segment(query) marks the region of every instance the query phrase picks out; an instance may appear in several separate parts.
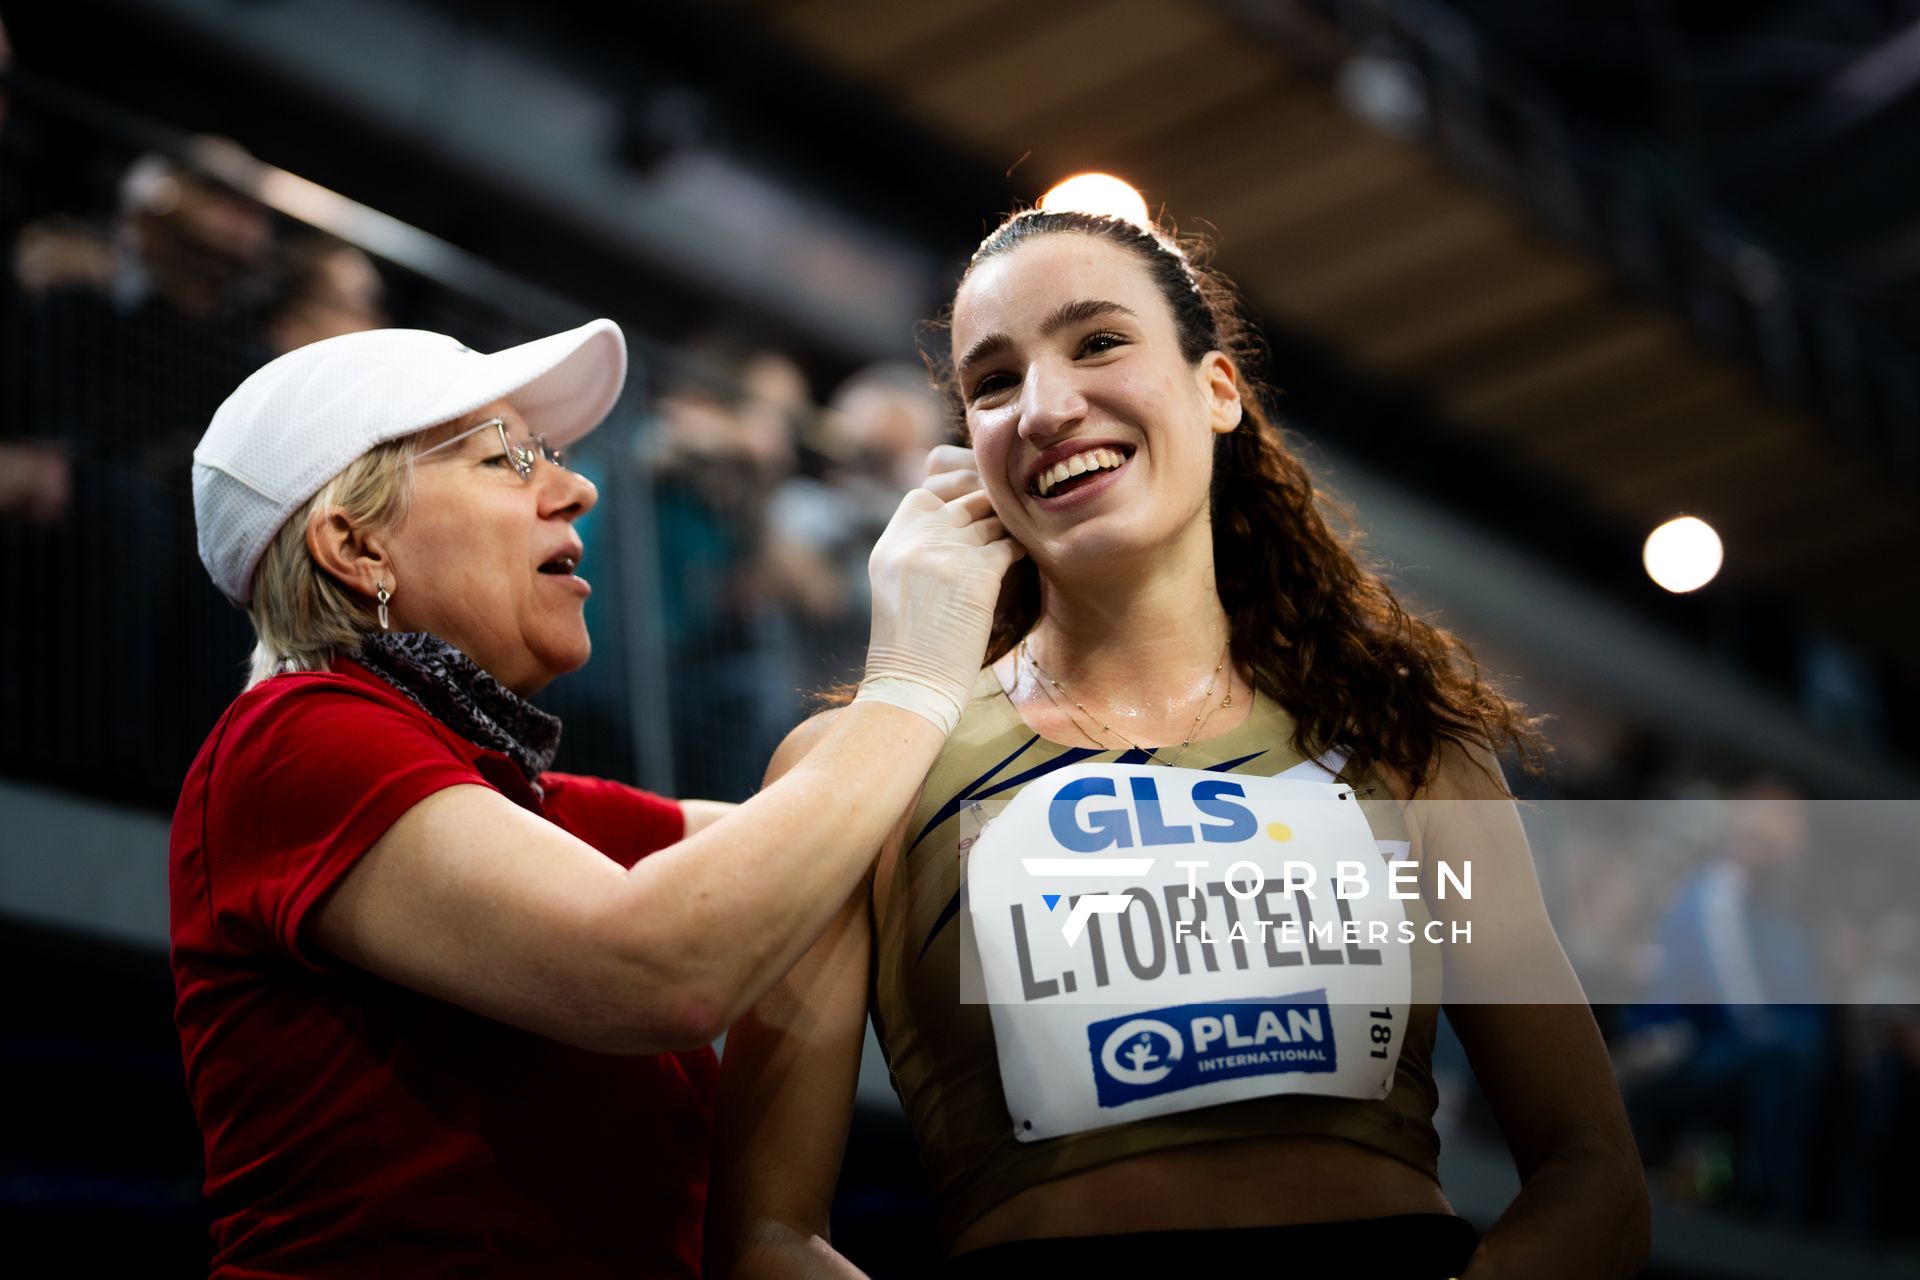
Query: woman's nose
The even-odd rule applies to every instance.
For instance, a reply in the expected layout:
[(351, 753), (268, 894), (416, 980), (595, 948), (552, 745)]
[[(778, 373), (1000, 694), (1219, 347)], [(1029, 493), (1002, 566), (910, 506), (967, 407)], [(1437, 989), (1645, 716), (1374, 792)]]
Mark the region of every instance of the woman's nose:
[(598, 503), (598, 489), (584, 474), (543, 462), (536, 462), (536, 479), (541, 485), (541, 513), (543, 517), (562, 516), (568, 519), (575, 519), (587, 513)]
[(1045, 438), (1056, 434), (1085, 417), (1088, 410), (1087, 402), (1080, 392), (1070, 371), (1044, 362), (1037, 362), (1028, 369), (1021, 388), (1019, 433), (1023, 439)]

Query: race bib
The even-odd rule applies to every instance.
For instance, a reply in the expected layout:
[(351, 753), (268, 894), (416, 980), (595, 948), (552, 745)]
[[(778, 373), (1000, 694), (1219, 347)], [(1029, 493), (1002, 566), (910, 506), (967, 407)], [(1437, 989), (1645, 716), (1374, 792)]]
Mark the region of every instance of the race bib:
[(1401, 903), (1418, 892), (1404, 863), (1396, 876), (1347, 784), (1088, 763), (1062, 769), (1028, 784), (996, 818), (968, 834), (963, 950), (978, 962), (978, 996), (989, 1002), (1003, 1087), (1018, 1139), (1029, 1141), (1256, 1097), (1296, 1093), (1376, 1100), (1390, 1092), (1410, 1006), (1412, 929)]

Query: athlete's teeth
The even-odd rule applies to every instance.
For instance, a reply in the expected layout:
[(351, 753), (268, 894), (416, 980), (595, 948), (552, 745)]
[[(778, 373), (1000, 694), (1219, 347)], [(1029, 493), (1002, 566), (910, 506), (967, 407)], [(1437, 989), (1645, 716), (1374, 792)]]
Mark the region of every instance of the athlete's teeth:
[(1117, 468), (1126, 461), (1126, 455), (1114, 449), (1099, 448), (1083, 452), (1055, 465), (1044, 472), (1036, 483), (1036, 489), (1041, 497), (1049, 496), (1054, 489), (1066, 479), (1092, 471)]

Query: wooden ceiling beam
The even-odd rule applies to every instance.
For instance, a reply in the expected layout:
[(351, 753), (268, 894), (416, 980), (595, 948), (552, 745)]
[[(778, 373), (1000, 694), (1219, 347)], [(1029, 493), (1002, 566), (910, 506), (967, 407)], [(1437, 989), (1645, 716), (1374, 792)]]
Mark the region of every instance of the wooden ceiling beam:
[[(1263, 157), (1262, 169), (1294, 139), (1310, 144), (1312, 132), (1338, 111), (1323, 95), (1284, 80), (1233, 96), (1187, 119), (1177, 116), (1166, 118), (1158, 129), (1116, 151), (1116, 168), (1129, 178), (1176, 193), (1183, 203), (1193, 203), (1197, 195), (1220, 182), (1230, 182), (1248, 173), (1251, 157)], [(1181, 211), (1189, 219), (1208, 212), (1197, 206)]]
[(1752, 399), (1751, 389), (1744, 379), (1728, 370), (1710, 370), (1701, 376), (1676, 382), (1641, 386), (1637, 397), (1595, 413), (1585, 405), (1580, 413), (1557, 424), (1552, 431), (1531, 438), (1529, 453), (1543, 463), (1565, 471), (1591, 465), (1616, 448), (1631, 452), (1643, 446), (1659, 448), (1672, 434), (1691, 432), (1700, 422), (1733, 415)]
[(1449, 415), (1463, 425), (1515, 429), (1550, 411), (1556, 402), (1566, 404), (1580, 388), (1631, 375), (1630, 370), (1649, 361), (1672, 360), (1672, 348), (1685, 340), (1672, 320), (1665, 316), (1649, 312), (1604, 325), (1560, 343), (1557, 350), (1543, 352), (1496, 374), (1468, 379), (1450, 376), (1432, 388)]
[(1102, 0), (1078, 7), (1053, 4), (1030, 6), (1022, 20), (1000, 24), (988, 39), (974, 41), (968, 57), (948, 59), (944, 67), (928, 68), (910, 82), (894, 73), (890, 77), (915, 114), (952, 128), (981, 146), (1026, 114), (1052, 109), (1082, 93), (1121, 83), (1135, 70), (1150, 63), (1167, 47), (1198, 42), (1213, 31), (1207, 14), (1160, 0)]
[[(1779, 540), (1806, 512), (1844, 501), (1849, 486), (1858, 482), (1859, 477), (1827, 464), (1808, 468), (1807, 443), (1800, 440), (1778, 450), (1737, 461), (1722, 470), (1721, 483), (1714, 491), (1701, 493), (1691, 511), (1715, 526), (1729, 544), (1738, 543), (1747, 550)], [(1786, 533), (1790, 540), (1798, 535)]]
[(1213, 30), (1186, 44), (1161, 49), (1155, 61), (1140, 66), (1121, 83), (1100, 83), (1038, 110), (1026, 110), (994, 134), (1001, 149), (1029, 148), (1054, 171), (1092, 169), (1113, 172), (1142, 188), (1151, 205), (1168, 197), (1152, 172), (1134, 165), (1134, 151), (1169, 129), (1179, 135), (1189, 148), (1212, 127), (1216, 110), (1251, 93), (1275, 88), (1281, 68), (1270, 58)]
[(1540, 265), (1552, 261), (1529, 236), (1495, 236), (1484, 243), (1464, 245), (1449, 253), (1406, 263), (1397, 275), (1388, 275), (1345, 293), (1319, 300), (1314, 307), (1331, 329), (1371, 333), (1390, 332), (1482, 294), (1492, 281), (1526, 273), (1526, 264)]
[(829, 64), (893, 90), (889, 72), (897, 73), (904, 62), (918, 61), (910, 55), (937, 43), (951, 51), (992, 28), (997, 20), (1013, 20), (1025, 6), (1002, 0), (943, 0), (937, 4), (912, 4), (889, 0), (804, 0), (772, 11), (768, 16), (777, 30), (826, 59)]
[(1592, 491), (1603, 506), (1656, 523), (1683, 513), (1699, 514), (1713, 509), (1725, 520), (1739, 519), (1739, 509), (1718, 497), (1734, 486), (1753, 490), (1776, 483), (1783, 471), (1803, 466), (1804, 438), (1790, 422), (1776, 421), (1763, 428), (1741, 433), (1693, 431), (1671, 434), (1663, 444), (1638, 455), (1612, 450), (1609, 458), (1581, 468)]
[(1455, 363), (1461, 348), (1477, 343), (1501, 344), (1558, 311), (1583, 305), (1604, 296), (1608, 287), (1602, 276), (1581, 264), (1569, 261), (1487, 279), (1483, 288), (1409, 318), (1412, 322), (1372, 336), (1356, 355), (1382, 373), (1402, 381), (1424, 381), (1430, 370), (1443, 370)]
[(1213, 190), (1194, 189), (1188, 198), (1220, 229), (1222, 240), (1238, 263), (1262, 263), (1290, 256), (1296, 263), (1309, 257), (1309, 242), (1350, 237), (1352, 233), (1329, 232), (1329, 225), (1353, 216), (1380, 216), (1385, 196), (1411, 201), (1429, 195), (1435, 171), (1429, 160), (1370, 130), (1358, 130), (1343, 139), (1330, 138), (1326, 130), (1306, 128), (1293, 135), (1290, 153), (1217, 175)]
[[(1473, 258), (1483, 250), (1511, 243), (1514, 231), (1510, 222), (1468, 205), (1454, 205), (1425, 216), (1415, 216), (1395, 230), (1375, 237), (1345, 254), (1323, 256), (1319, 262), (1285, 273), (1275, 295), (1276, 303), (1313, 327), (1364, 346), (1367, 338), (1392, 322), (1378, 313), (1349, 316), (1345, 325), (1340, 318), (1356, 297), (1378, 298), (1380, 289), (1445, 264)], [(1410, 297), (1403, 293), (1396, 314), (1405, 315)]]

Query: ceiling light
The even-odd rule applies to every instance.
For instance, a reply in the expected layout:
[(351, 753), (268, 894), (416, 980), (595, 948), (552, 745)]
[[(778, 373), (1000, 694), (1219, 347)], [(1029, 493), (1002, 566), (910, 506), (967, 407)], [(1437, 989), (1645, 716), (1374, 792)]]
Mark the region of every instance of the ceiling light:
[(1643, 548), (1643, 562), (1650, 577), (1667, 591), (1678, 594), (1694, 591), (1711, 581), (1722, 567), (1724, 555), (1721, 539), (1711, 526), (1696, 517), (1682, 516), (1663, 523), (1649, 535)]
[(1041, 199), (1040, 208), (1046, 212), (1079, 212), (1122, 219), (1143, 226), (1151, 226), (1146, 202), (1139, 191), (1122, 179), (1103, 173), (1082, 173), (1066, 179), (1052, 187)]

